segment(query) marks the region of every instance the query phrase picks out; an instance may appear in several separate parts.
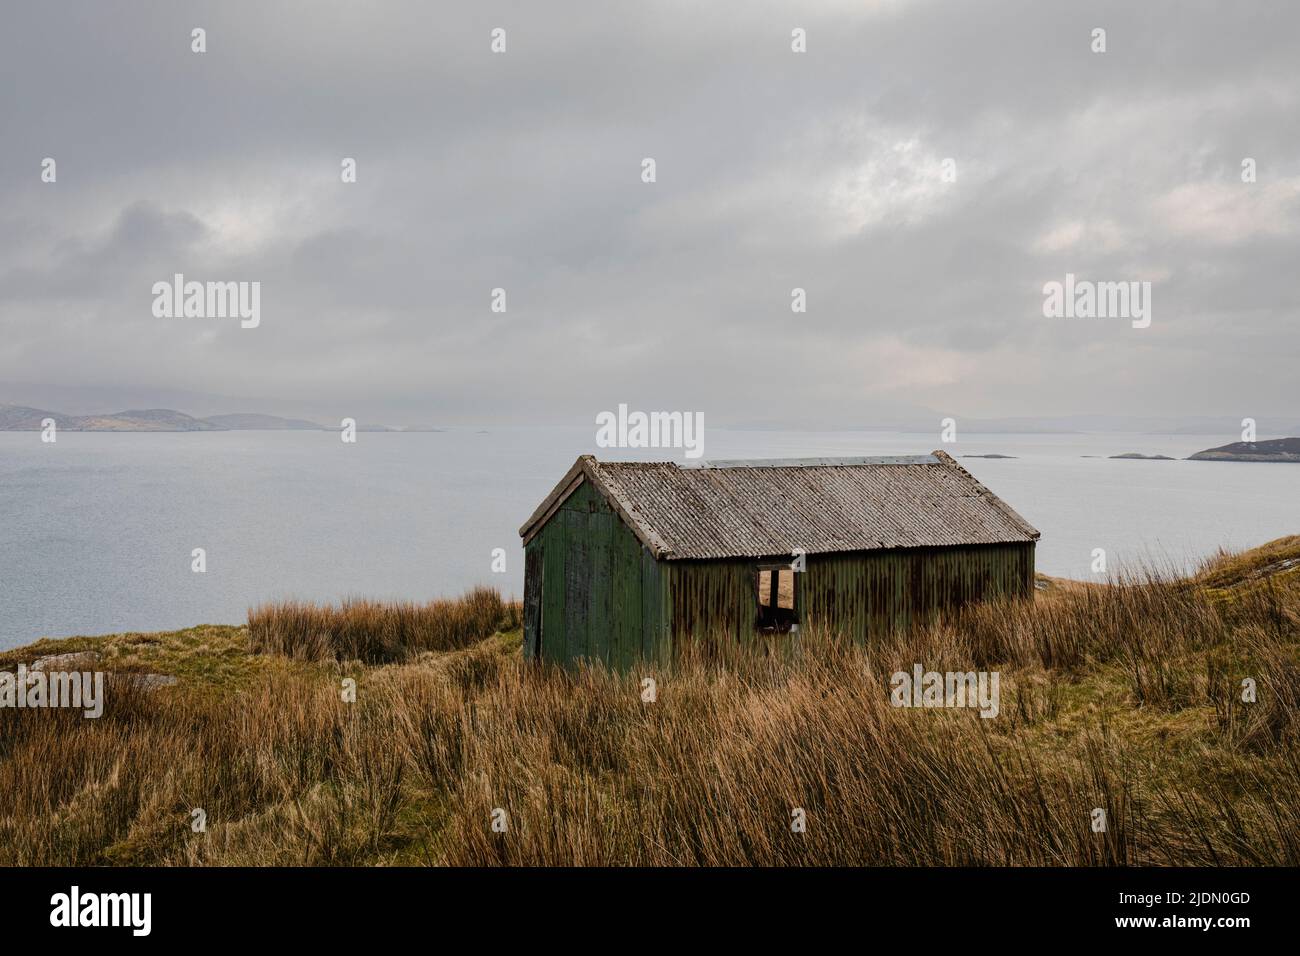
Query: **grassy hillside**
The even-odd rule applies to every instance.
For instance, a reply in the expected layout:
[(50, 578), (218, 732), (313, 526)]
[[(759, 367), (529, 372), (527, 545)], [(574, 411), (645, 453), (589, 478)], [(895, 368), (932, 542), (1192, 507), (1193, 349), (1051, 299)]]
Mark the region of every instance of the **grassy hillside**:
[[(0, 654), (0, 670), (52, 653), (90, 652), (104, 669), (176, 675), (180, 683), (150, 693), (127, 687), (113, 695), (98, 721), (65, 712), (0, 711), (0, 864), (72, 864), (1266, 864), (1300, 864), (1300, 536), (1240, 554), (1219, 556), (1193, 578), (1126, 581), (1100, 587), (1048, 580), (1035, 602), (979, 607), (955, 619), (858, 649), (809, 628), (797, 644), (701, 647), (667, 673), (568, 672), (526, 665), (519, 652), (518, 609), (481, 593), (427, 606), (271, 607), (253, 612), (250, 627), (200, 627), (174, 633), (49, 641)], [(919, 663), (932, 670), (999, 670), (1002, 711), (991, 720), (969, 710), (891, 708), (889, 675)], [(1241, 701), (1242, 678), (1256, 680), (1257, 701)], [(657, 680), (657, 700), (642, 701), (643, 677)], [(355, 703), (340, 699), (345, 677), (358, 683)], [(1090, 827), (1095, 807), (1107, 812), (1104, 834)], [(190, 827), (196, 807), (206, 811), (206, 832)], [(805, 833), (790, 830), (794, 810), (804, 810)]]

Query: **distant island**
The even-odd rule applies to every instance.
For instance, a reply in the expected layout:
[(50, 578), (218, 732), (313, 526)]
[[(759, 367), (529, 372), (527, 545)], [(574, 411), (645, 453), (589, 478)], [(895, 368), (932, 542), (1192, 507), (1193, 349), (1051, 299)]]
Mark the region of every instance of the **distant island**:
[(1112, 459), (1135, 460), (1149, 460), (1172, 461), (1177, 459), (1168, 456), (1160, 455), (1148, 455), (1135, 452), (1131, 452), (1109, 456)]
[[(315, 421), (257, 413), (238, 413), (214, 415), (201, 418), (171, 409), (138, 409), (107, 414), (71, 415), (27, 406), (0, 403), (0, 431), (41, 431), (45, 420), (52, 419), (59, 430), (79, 432), (189, 432), (230, 431), (318, 431), (339, 432), (341, 425), (323, 425)], [(430, 425), (397, 426), (380, 424), (359, 423), (356, 427), (357, 432), (414, 432), (418, 433), (443, 432), (443, 428)]]
[(1300, 462), (1300, 438), (1290, 437), (1286, 438), (1254, 442), (1239, 442), (1205, 450), (1190, 456), (1188, 460), (1203, 461), (1290, 462), (1295, 463)]
[(228, 430), (320, 430), (324, 428), (317, 423), (303, 419), (285, 418), (272, 415), (256, 413), (234, 413), (207, 417), (201, 420)]
[(184, 432), (250, 430), (334, 430), (315, 422), (255, 413), (240, 413), (198, 418), (170, 409), (154, 409), (132, 410), (100, 415), (71, 415), (19, 405), (0, 405), (0, 431), (40, 431), (46, 419), (52, 419), (60, 430), (71, 431), (134, 432)]

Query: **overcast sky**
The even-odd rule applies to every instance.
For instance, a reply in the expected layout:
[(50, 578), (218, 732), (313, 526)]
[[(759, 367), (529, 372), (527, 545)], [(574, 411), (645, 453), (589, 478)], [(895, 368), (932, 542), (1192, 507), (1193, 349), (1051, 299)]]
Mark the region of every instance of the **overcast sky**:
[[(397, 422), (590, 422), (600, 409), (703, 410), (709, 423), (872, 424), (913, 405), (964, 416), (1072, 414), (1258, 415), (1294, 411), (1300, 343), (1300, 4), (1280, 3), (804, 2), (229, 2), (6, 3), (0, 43), (0, 381), (191, 390), (353, 408)], [(154, 318), (151, 286), (179, 271), (189, 279), (261, 282), (261, 326), (250, 330), (231, 320)], [(1152, 282), (1152, 322), (1043, 318), (1043, 285), (1069, 272), (1088, 280)], [(358, 183), (340, 182), (342, 158), (356, 157)], [(508, 312), (489, 311), (492, 288), (506, 288)], [(807, 313), (791, 313), (792, 288), (807, 289)], [(207, 30), (207, 53), (191, 53), (192, 28)], [(506, 53), (490, 52), (492, 28), (506, 29)], [(807, 30), (807, 53), (791, 52), (793, 28)], [(57, 160), (57, 183), (41, 182), (43, 158)], [(1257, 161), (1257, 183), (1241, 182), (1244, 157)], [(1092, 28), (1105, 28), (1107, 52), (1092, 53)], [(644, 157), (656, 159), (657, 182), (641, 182)]]

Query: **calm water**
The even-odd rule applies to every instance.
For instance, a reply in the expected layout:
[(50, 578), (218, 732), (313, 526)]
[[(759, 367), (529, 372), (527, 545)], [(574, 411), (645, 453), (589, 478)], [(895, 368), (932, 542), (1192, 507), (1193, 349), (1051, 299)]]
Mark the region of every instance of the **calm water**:
[[(602, 457), (677, 458), (665, 452), (606, 452), (593, 448), (594, 429), (493, 429), (414, 434), (360, 433), (356, 445), (344, 445), (335, 433), (60, 434), (56, 444), (41, 444), (37, 433), (0, 433), (0, 648), (44, 637), (182, 628), (199, 623), (240, 622), (250, 604), (282, 597), (334, 599), (349, 595), (421, 599), (453, 594), (479, 582), (522, 593), (522, 555), (516, 530), (579, 454), (598, 451)], [(1081, 457), (1135, 451), (1181, 456), (1231, 440), (1231, 436), (974, 435), (946, 448), (953, 455), (997, 453), (1019, 456), (1014, 460), (959, 459), (1041, 531), (1038, 568), (1048, 574), (1087, 578), (1093, 547), (1106, 547), (1112, 569), (1151, 558), (1188, 566), (1220, 547), (1248, 547), (1300, 529), (1300, 466), (1233, 463), (1116, 461)], [(706, 459), (926, 453), (939, 446), (934, 434), (707, 431)], [(191, 573), (191, 550), (206, 548), (208, 573)], [(506, 548), (508, 573), (491, 573), (491, 550)]]

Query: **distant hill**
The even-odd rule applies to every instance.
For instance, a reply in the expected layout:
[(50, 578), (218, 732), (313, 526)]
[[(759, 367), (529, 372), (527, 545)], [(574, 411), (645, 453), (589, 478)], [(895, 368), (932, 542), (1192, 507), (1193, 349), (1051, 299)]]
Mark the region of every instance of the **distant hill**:
[(1291, 437), (1287, 438), (1248, 443), (1238, 442), (1202, 451), (1189, 456), (1189, 460), (1208, 461), (1290, 462), (1300, 463), (1300, 438)]
[(303, 419), (285, 418), (277, 416), (257, 413), (237, 413), (211, 416), (203, 420), (225, 429), (236, 430), (323, 430), (323, 425)]
[(21, 405), (0, 405), (0, 431), (40, 431), (44, 420), (53, 419), (60, 430), (70, 431), (123, 432), (180, 432), (246, 430), (322, 430), (322, 426), (313, 422), (254, 413), (220, 415), (209, 418), (198, 418), (170, 409), (137, 409), (108, 414), (70, 415)]
[(72, 428), (76, 416), (67, 416), (26, 406), (14, 405), (0, 405), (0, 430), (12, 431), (23, 430), (41, 430), (43, 419), (50, 418), (54, 419), (60, 428)]
[(79, 431), (220, 431), (220, 427), (198, 418), (171, 409), (145, 409), (141, 410), (130, 410), (103, 416), (91, 415), (75, 417)]

